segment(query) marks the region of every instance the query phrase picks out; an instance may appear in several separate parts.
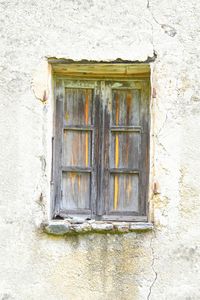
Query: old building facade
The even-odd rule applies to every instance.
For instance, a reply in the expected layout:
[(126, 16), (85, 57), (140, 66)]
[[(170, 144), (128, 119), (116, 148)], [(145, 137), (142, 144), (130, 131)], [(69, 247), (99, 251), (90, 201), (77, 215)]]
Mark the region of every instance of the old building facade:
[[(199, 282), (200, 278), (200, 240), (198, 228), (200, 224), (200, 188), (199, 183), (200, 157), (200, 85), (199, 81), (200, 69), (200, 41), (199, 24), (200, 4), (198, 0), (182, 1), (135, 0), (113, 1), (62, 1), (0, 1), (1, 14), (0, 75), (0, 137), (1, 143), (0, 158), (0, 230), (1, 234), (0, 249), (0, 299), (16, 299), (81, 300), (100, 299), (132, 300), (155, 299), (195, 300), (200, 298)], [(150, 92), (149, 96), (150, 122), (148, 214), (148, 222), (137, 223), (131, 222), (132, 230), (127, 228), (127, 223), (118, 222), (114, 231), (112, 223), (104, 222), (100, 231), (97, 223), (88, 223), (83, 226), (65, 223), (61, 220), (56, 220), (57, 227), (52, 226), (52, 140), (54, 124), (54, 69), (53, 62), (87, 65), (92, 63), (145, 65), (149, 70)]]

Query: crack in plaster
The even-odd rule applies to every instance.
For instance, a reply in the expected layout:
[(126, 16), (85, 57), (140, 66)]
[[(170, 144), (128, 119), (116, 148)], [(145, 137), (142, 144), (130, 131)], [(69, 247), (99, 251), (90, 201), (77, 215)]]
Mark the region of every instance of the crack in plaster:
[(153, 280), (149, 288), (149, 292), (147, 298), (147, 300), (149, 300), (151, 296), (153, 286), (154, 286), (157, 279), (158, 274), (157, 273), (155, 270), (154, 266), (155, 260), (154, 250), (152, 245), (153, 239), (154, 238), (155, 238), (155, 232), (153, 231), (154, 233), (154, 237), (152, 234), (151, 242), (150, 240), (150, 245), (152, 256), (152, 262), (151, 267), (154, 273), (154, 275), (155, 275)]
[(166, 113), (165, 119), (159, 129), (157, 133), (155, 133), (155, 138), (157, 141), (158, 145), (162, 148), (164, 152), (166, 152), (167, 155), (168, 153), (168, 151), (160, 140), (160, 139), (163, 135), (163, 134), (162, 132), (168, 120), (168, 114)]
[(159, 23), (155, 17), (151, 9), (150, 2), (150, 0), (147, 0), (147, 9), (149, 10), (152, 17), (155, 22), (156, 23), (163, 29), (165, 33), (169, 35), (170, 37), (174, 37), (177, 33), (176, 29), (170, 25)]
[(148, 21), (150, 20), (145, 19), (145, 20), (151, 27), (152, 37), (152, 41), (151, 41), (153, 49), (153, 53), (154, 57), (157, 57), (157, 52), (155, 51), (154, 38), (154, 34), (153, 25), (151, 24), (152, 23)]
[[(168, 113), (166, 112), (165, 118), (156, 135), (157, 139), (162, 136), (162, 132), (164, 128), (167, 123), (168, 119)], [(159, 110), (160, 112), (160, 109)]]

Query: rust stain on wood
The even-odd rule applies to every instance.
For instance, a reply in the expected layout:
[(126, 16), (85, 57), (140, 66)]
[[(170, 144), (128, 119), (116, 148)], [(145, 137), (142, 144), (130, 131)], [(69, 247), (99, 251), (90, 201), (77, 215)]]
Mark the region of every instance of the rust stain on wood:
[[(88, 125), (88, 117), (89, 103), (88, 90), (86, 90), (85, 106), (85, 124)], [(88, 137), (88, 132), (86, 132), (85, 141), (85, 165), (88, 166), (88, 144), (89, 146)]]
[(81, 183), (81, 178), (79, 174), (78, 179), (78, 189), (80, 193)]
[(131, 177), (129, 175), (128, 180), (127, 195), (128, 202), (130, 202), (131, 198), (130, 196), (132, 191)]
[[(119, 190), (118, 192), (119, 188), (119, 180), (118, 175), (115, 175), (114, 184), (115, 188), (114, 189), (114, 209), (117, 209), (118, 205), (118, 198)], [(117, 134), (116, 133), (115, 148), (115, 168), (118, 168), (119, 164), (119, 139)]]
[[(118, 206), (118, 202), (119, 186), (119, 179), (117, 175), (115, 175), (114, 180), (114, 209), (116, 210)], [(118, 168), (119, 164), (119, 139), (118, 134), (116, 134), (115, 141), (115, 168)], [(119, 123), (119, 96), (117, 92), (116, 95), (116, 127)]]
[(130, 90), (127, 94), (126, 98), (127, 110), (127, 115), (126, 122), (128, 126), (129, 124), (129, 122), (130, 110), (132, 97), (130, 96), (132, 96)]
[(115, 187), (114, 192), (114, 209), (116, 210), (118, 206), (118, 201), (119, 187), (119, 179), (117, 175), (115, 175), (114, 182)]
[(118, 134), (116, 134), (115, 145), (115, 168), (118, 168), (119, 166), (119, 139)]
[[(130, 91), (129, 91), (126, 96), (126, 105), (127, 107), (126, 122), (127, 127), (129, 124), (130, 112), (132, 96)], [(128, 165), (129, 151), (129, 136), (127, 133), (126, 138), (126, 160), (125, 160), (127, 165)]]

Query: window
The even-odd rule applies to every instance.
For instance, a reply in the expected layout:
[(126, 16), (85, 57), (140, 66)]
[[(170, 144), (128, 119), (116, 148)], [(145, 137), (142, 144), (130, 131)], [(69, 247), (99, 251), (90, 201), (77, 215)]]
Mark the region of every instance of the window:
[(149, 163), (149, 79), (146, 74), (142, 76), (119, 77), (101, 76), (92, 77), (87, 74), (87, 78), (82, 76), (55, 76), (55, 122), (53, 171), (54, 191), (53, 195), (54, 209), (54, 217), (71, 217), (78, 216), (84, 219), (133, 221), (138, 220), (146, 220), (147, 209)]

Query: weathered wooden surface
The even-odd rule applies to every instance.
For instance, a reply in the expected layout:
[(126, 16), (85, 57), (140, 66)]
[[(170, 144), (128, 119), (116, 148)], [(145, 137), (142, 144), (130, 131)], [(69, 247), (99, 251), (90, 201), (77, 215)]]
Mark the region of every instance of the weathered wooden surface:
[(68, 210), (83, 209), (89, 209), (90, 207), (90, 174), (70, 172), (64, 172), (63, 175), (63, 183), (62, 181), (63, 189), (63, 197), (62, 204), (64, 208)]
[(124, 78), (133, 77), (134, 75), (138, 77), (149, 77), (150, 71), (150, 69), (149, 64), (136, 64), (132, 65), (122, 64), (80, 64), (76, 63), (72, 64), (57, 64), (52, 63), (52, 67), (54, 74), (62, 75), (86, 77), (89, 76), (90, 78), (93, 77), (104, 77), (102, 78), (114, 76), (115, 77), (120, 77), (120, 76)]
[(63, 111), (64, 93), (63, 84), (62, 80), (57, 80), (56, 83), (55, 100), (56, 104), (55, 113), (55, 144), (54, 142), (55, 151), (53, 151), (54, 158), (53, 159), (54, 162), (53, 171), (54, 193), (53, 191), (54, 209), (55, 215), (59, 213), (62, 195), (61, 187), (62, 175), (61, 164), (62, 166), (62, 125)]
[(65, 92), (64, 113), (64, 125), (86, 125), (86, 126), (91, 124), (92, 122), (92, 90), (90, 89), (85, 89), (75, 88), (71, 89), (66, 87)]
[(62, 138), (62, 144), (60, 149), (62, 149), (62, 179), (60, 201), (60, 209), (67, 214), (88, 214), (89, 211), (91, 217), (97, 216), (110, 218), (142, 216), (146, 214), (146, 202), (148, 174), (148, 142), (149, 120), (148, 116), (149, 106), (148, 97), (149, 89), (148, 82), (135, 80), (129, 81), (85, 81), (61, 79), (59, 81), (62, 87), (63, 99), (62, 126), (60, 127)]
[(91, 135), (89, 131), (89, 133), (84, 131), (65, 131), (64, 129), (63, 138), (63, 165), (68, 166), (72, 166), (89, 167), (91, 164)]
[[(109, 152), (108, 161), (110, 162), (104, 165), (104, 176), (107, 176), (107, 182), (105, 187), (108, 191), (104, 191), (104, 201), (106, 208), (106, 214), (103, 218), (111, 219), (114, 216), (119, 219), (123, 217), (134, 216), (138, 215), (142, 216), (147, 214), (146, 204), (147, 202), (148, 180), (148, 152), (149, 110), (149, 86), (148, 81), (139, 81), (135, 80), (131, 81), (111, 81), (107, 80), (104, 95), (107, 100), (105, 108), (109, 120), (109, 124), (105, 126), (105, 135), (110, 142), (107, 142), (108, 148), (105, 152)], [(107, 175), (109, 171), (110, 176)]]
[(73, 210), (87, 210), (91, 209), (91, 174), (88, 174), (89, 167), (92, 165), (92, 129), (91, 125), (93, 124), (93, 93), (92, 89), (78, 88), (71, 88), (65, 87), (64, 113), (63, 114), (63, 143), (62, 148), (63, 152), (62, 161), (62, 209), (69, 210), (69, 212)]
[(141, 137), (140, 133), (131, 132), (116, 132), (111, 134), (111, 153), (113, 153), (114, 154), (110, 156), (110, 167), (113, 168), (115, 167), (122, 168), (136, 169), (138, 168), (140, 153), (140, 143)]
[(132, 175), (124, 174), (114, 174), (116, 175), (111, 175), (110, 182), (110, 209), (111, 211), (116, 210), (122, 212), (124, 211), (129, 212), (135, 211), (136, 213), (138, 210), (138, 175), (136, 174)]
[[(111, 110), (112, 108), (111, 116), (112, 116), (110, 124), (111, 129), (109, 129), (110, 133), (110, 168), (114, 168), (115, 174), (111, 175), (109, 187), (110, 191), (109, 196), (109, 213), (118, 211), (120, 215), (125, 211), (130, 213), (138, 212), (139, 192), (138, 193), (139, 185), (139, 172), (132, 176), (131, 174), (134, 170), (138, 170), (139, 166), (140, 157), (142, 154), (140, 145), (142, 125), (140, 121), (140, 116), (141, 94), (140, 89), (132, 88), (131, 84), (127, 85), (124, 83), (118, 85), (119, 89), (112, 89), (112, 101)], [(135, 127), (139, 128), (141, 129), (135, 132)], [(111, 126), (115, 126), (114, 131), (113, 131)], [(118, 83), (114, 83), (116, 87)], [(110, 84), (108, 84), (108, 88), (110, 88)], [(119, 174), (117, 171), (119, 168)]]
[(134, 90), (113, 90), (112, 93), (112, 125), (123, 126), (136, 126), (140, 125), (139, 110), (140, 112), (140, 98), (141, 100), (140, 90), (136, 89)]

